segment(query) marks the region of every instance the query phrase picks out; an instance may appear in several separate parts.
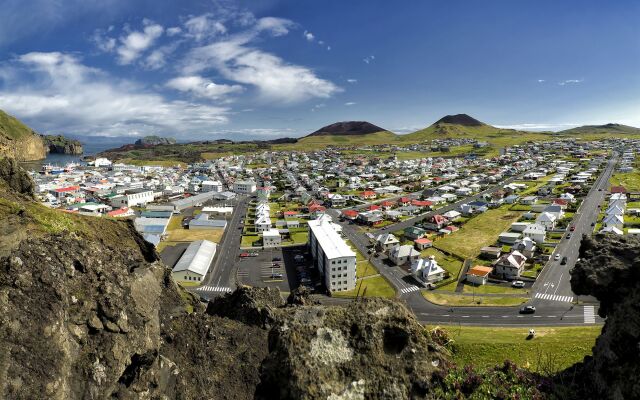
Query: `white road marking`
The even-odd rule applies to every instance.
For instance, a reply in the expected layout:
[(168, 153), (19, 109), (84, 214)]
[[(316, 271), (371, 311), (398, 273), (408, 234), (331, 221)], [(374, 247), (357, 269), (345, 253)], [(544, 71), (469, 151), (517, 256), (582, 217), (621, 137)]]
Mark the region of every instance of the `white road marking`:
[(583, 308), (584, 322), (586, 324), (594, 324), (595, 322), (595, 307), (593, 306), (586, 306)]
[(197, 291), (210, 292), (230, 292), (233, 290), (231, 289), (232, 288), (206, 285), (196, 289)]
[(401, 293), (404, 294), (410, 293), (411, 292), (418, 291), (420, 288), (414, 285), (401, 289)]
[(559, 295), (544, 293), (536, 293), (534, 297), (539, 299), (570, 303), (573, 302), (573, 296), (567, 296)]

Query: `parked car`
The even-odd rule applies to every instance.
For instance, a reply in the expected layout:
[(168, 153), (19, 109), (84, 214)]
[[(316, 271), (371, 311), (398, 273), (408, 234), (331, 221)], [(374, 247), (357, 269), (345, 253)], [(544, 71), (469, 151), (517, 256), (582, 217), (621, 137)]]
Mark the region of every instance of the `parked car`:
[(272, 260), (274, 262), (278, 261), (282, 261), (283, 260), (279, 257), (273, 257)]
[(566, 237), (568, 239), (572, 238), (571, 237), (571, 233), (568, 233)]
[(570, 231), (573, 231), (571, 232), (575, 231), (575, 226), (571, 226), (570, 229)]
[(595, 226), (595, 222), (592, 222), (591, 225), (593, 228)]
[(260, 254), (257, 252), (250, 252), (249, 255), (251, 257), (256, 257)]
[(272, 279), (279, 279), (283, 278), (283, 274), (281, 273), (272, 273), (271, 276)]
[(520, 309), (520, 313), (523, 314), (531, 314), (535, 313), (536, 309), (536, 307), (534, 306), (528, 305), (530, 306), (525, 306), (521, 308)]
[(241, 258), (243, 258), (250, 257), (249, 253), (248, 253), (244, 252), (246, 253), (242, 253), (238, 256)]
[(512, 282), (512, 287), (517, 288), (523, 288), (525, 287), (525, 283), (522, 281), (517, 280)]
[(280, 268), (281, 265), (278, 263), (274, 263), (271, 265), (275, 268)]

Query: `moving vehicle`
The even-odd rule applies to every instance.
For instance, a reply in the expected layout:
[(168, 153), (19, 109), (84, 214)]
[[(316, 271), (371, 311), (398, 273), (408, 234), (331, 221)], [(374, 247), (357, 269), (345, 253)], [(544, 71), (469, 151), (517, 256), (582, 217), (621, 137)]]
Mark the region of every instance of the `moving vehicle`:
[(272, 260), (274, 262), (278, 261), (282, 261), (283, 260), (279, 257), (273, 257)]
[(575, 231), (575, 226), (571, 226), (570, 229), (571, 232)]
[(567, 258), (566, 256), (562, 258), (562, 260), (560, 264), (562, 265), (566, 265), (567, 263)]
[(566, 237), (568, 239), (572, 238), (571, 237), (571, 233), (568, 233)]
[(523, 288), (525, 287), (525, 283), (522, 281), (517, 280), (512, 282), (512, 287), (517, 288)]
[(529, 305), (528, 306), (521, 307), (519, 312), (522, 314), (531, 314), (535, 313), (537, 307)]
[(592, 222), (591, 225), (593, 228), (595, 226), (595, 222)]
[(283, 274), (281, 273), (272, 273), (271, 276), (272, 279), (279, 279), (283, 278)]
[(238, 256), (241, 258), (243, 258), (250, 257), (249, 253), (248, 253), (244, 252), (246, 253), (242, 253)]
[(561, 258), (561, 256), (559, 253), (554, 256), (554, 260), (557, 261)]

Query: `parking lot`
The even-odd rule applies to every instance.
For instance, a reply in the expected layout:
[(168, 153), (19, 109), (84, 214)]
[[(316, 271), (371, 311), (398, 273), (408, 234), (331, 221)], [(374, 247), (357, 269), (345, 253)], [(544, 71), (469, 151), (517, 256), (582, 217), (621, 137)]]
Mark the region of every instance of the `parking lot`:
[(323, 289), (319, 275), (312, 265), (312, 261), (307, 252), (306, 246), (297, 246), (280, 249), (274, 249), (254, 250), (245, 252), (254, 256), (242, 257), (238, 260), (238, 278), (242, 284), (257, 287), (278, 287), (281, 291), (289, 292), (302, 284), (321, 292)]

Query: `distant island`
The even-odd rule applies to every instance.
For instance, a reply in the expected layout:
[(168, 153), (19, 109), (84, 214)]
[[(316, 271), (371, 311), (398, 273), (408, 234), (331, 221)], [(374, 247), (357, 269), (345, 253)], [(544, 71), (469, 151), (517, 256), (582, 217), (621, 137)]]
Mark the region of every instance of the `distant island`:
[(65, 136), (61, 135), (41, 135), (42, 139), (44, 143), (47, 153), (59, 154), (78, 155), (83, 154), (83, 149), (82, 144), (78, 140), (66, 138)]
[(140, 139), (136, 140), (134, 144), (141, 146), (146, 146), (165, 145), (176, 144), (176, 139), (171, 137), (163, 137), (155, 135), (149, 135), (151, 136), (146, 136)]

